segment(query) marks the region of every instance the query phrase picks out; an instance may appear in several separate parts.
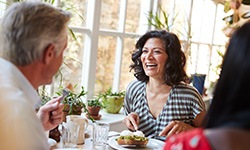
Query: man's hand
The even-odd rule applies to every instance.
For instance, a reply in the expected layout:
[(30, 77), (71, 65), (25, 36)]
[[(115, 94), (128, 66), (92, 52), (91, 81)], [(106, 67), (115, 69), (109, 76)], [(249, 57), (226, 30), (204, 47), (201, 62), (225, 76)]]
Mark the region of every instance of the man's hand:
[(49, 101), (44, 105), (41, 107), (40, 108), (37, 114), (38, 117), (41, 121), (45, 130), (47, 131), (52, 129), (59, 125), (62, 122), (63, 118), (63, 112), (62, 112), (64, 105), (60, 103), (60, 98), (62, 97), (58, 97), (58, 98), (53, 99)]
[(177, 134), (188, 130), (193, 128), (195, 128), (183, 122), (179, 121), (171, 121), (161, 132), (159, 135), (160, 136), (164, 136), (168, 137), (174, 134)]
[(124, 118), (123, 122), (127, 127), (128, 128), (134, 131), (138, 129), (139, 121), (139, 117), (137, 113), (133, 112), (131, 113), (127, 116)]

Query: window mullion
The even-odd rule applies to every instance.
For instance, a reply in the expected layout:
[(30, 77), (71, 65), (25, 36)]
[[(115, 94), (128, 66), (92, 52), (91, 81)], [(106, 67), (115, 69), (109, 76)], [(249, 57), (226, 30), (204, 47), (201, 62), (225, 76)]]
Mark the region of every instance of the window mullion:
[[(113, 92), (117, 92), (119, 91), (120, 77), (121, 73), (122, 59), (123, 50), (124, 38), (122, 35), (121, 37), (117, 37), (116, 54), (115, 60), (114, 73), (113, 85), (112, 88)], [(121, 0), (120, 6), (119, 19), (119, 24), (118, 31), (122, 33), (126, 32), (125, 31), (126, 16), (127, 0)]]
[(98, 47), (99, 28), (100, 24), (100, 18), (101, 10), (102, 0), (89, 0), (88, 2), (88, 6), (86, 22), (86, 27), (90, 30), (90, 34), (89, 34), (85, 36), (86, 38), (84, 44), (84, 60), (83, 58), (84, 69), (82, 69), (82, 85), (88, 92), (86, 97), (84, 98), (88, 99), (94, 95), (94, 87), (95, 83), (97, 55)]
[(147, 16), (149, 12), (153, 9), (153, 6), (156, 6), (156, 8), (158, 4), (158, 0), (141, 0), (141, 4), (140, 17), (139, 27), (139, 31), (138, 31), (141, 36), (143, 34), (150, 29), (148, 23), (148, 21)]

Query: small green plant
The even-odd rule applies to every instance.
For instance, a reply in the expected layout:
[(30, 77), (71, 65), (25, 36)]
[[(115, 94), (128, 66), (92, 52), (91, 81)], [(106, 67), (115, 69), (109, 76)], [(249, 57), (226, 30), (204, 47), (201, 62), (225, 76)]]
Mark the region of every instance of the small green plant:
[[(101, 100), (100, 97), (94, 97), (93, 99), (89, 99), (87, 102), (87, 108), (89, 112), (89, 115), (92, 117), (94, 118), (92, 119), (99, 120), (101, 116), (99, 113), (99, 112), (103, 107), (103, 106), (100, 100)], [(88, 118), (90, 117), (88, 116), (87, 116)]]
[[(157, 29), (164, 29), (168, 31), (170, 31), (174, 23), (176, 17), (172, 18), (172, 20), (170, 20), (170, 14), (169, 14), (165, 11), (163, 9), (160, 4), (159, 9), (160, 7), (159, 11), (154, 13), (153, 11), (149, 11), (148, 15), (147, 13), (148, 24), (155, 27)], [(163, 20), (161, 20), (161, 15), (163, 16)]]
[(117, 92), (112, 92), (111, 88), (110, 88), (105, 92), (100, 94), (99, 96), (101, 100), (104, 110), (106, 110), (106, 112), (114, 114), (119, 113), (119, 112), (123, 105), (124, 101), (125, 91)]
[(117, 92), (112, 92), (112, 90), (110, 87), (106, 92), (102, 93), (100, 93), (99, 97), (103, 97), (112, 96), (118, 96), (121, 97), (119, 96), (124, 97), (125, 95), (125, 91)]
[(102, 104), (99, 97), (96, 98), (88, 100), (87, 105), (91, 107), (99, 107), (103, 108)]
[[(64, 109), (65, 111), (68, 106), (69, 106), (68, 116), (69, 115), (77, 115), (75, 114), (79, 115), (78, 113), (78, 109), (77, 107), (83, 108), (83, 110), (88, 116), (91, 121), (94, 122), (94, 120), (90, 115), (88, 110), (85, 104), (82, 99), (87, 93), (87, 90), (86, 92), (83, 86), (81, 88), (81, 91), (78, 93), (73, 92), (72, 90), (68, 90), (69, 93), (68, 94), (62, 101), (62, 102), (64, 105)], [(61, 96), (63, 92), (63, 88), (61, 87), (59, 91), (60, 92), (56, 92), (57, 95)], [(74, 88), (76, 87), (75, 85)]]
[(221, 58), (221, 62), (216, 66), (215, 71), (216, 75), (219, 76), (220, 74), (221, 68), (222, 66), (222, 62), (224, 57), (224, 53), (219, 50), (217, 50), (217, 53), (220, 58)]
[[(68, 113), (69, 115), (76, 114), (76, 106), (81, 106), (79, 107), (84, 108), (84, 112), (86, 112), (86, 108), (85, 104), (82, 100), (82, 96), (83, 98), (87, 93), (84, 89), (84, 87), (81, 87), (81, 89), (80, 93), (74, 93), (73, 91), (69, 90), (68, 91), (69, 93), (62, 101), (63, 104), (67, 104), (71, 107), (70, 108)], [(62, 94), (62, 89), (58, 92), (56, 93), (61, 96)]]

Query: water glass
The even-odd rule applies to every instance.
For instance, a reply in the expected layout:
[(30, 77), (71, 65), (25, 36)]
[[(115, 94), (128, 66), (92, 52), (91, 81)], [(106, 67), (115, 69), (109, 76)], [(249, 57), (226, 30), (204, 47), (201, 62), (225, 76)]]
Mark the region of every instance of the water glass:
[(93, 145), (94, 149), (103, 149), (101, 150), (105, 149), (106, 143), (107, 142), (109, 129), (110, 127), (108, 123), (98, 122), (97, 122), (93, 124)]
[(63, 147), (66, 148), (73, 148), (77, 146), (78, 139), (80, 126), (78, 123), (70, 122), (67, 123), (63, 122), (62, 125), (62, 129), (61, 138), (63, 143)]

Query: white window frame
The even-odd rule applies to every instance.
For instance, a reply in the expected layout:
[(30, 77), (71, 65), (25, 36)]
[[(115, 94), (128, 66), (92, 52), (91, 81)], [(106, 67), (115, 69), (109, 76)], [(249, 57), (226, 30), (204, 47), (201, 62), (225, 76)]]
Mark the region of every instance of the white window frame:
[[(76, 33), (85, 34), (85, 39), (83, 44), (84, 46), (83, 59), (82, 63), (84, 68), (82, 71), (81, 84), (85, 89), (88, 93), (85, 99), (91, 98), (94, 94), (95, 83), (96, 77), (96, 68), (98, 45), (98, 40), (99, 36), (110, 36), (117, 37), (116, 51), (114, 73), (114, 77), (112, 85), (112, 89), (115, 93), (119, 91), (120, 78), (121, 74), (122, 58), (124, 43), (124, 38), (132, 38), (140, 36), (150, 29), (154, 29), (148, 25), (147, 18), (146, 14), (150, 11), (154, 12), (158, 11), (158, 4), (162, 0), (141, 0), (141, 8), (139, 25), (139, 29), (138, 33), (129, 33), (125, 32), (126, 10), (126, 5), (128, 1), (126, 0), (120, 0), (119, 19), (118, 25), (118, 30), (113, 30), (99, 29), (100, 25), (100, 17), (102, 4), (102, 0), (88, 0), (87, 4), (86, 27), (70, 26), (71, 29)], [(212, 56), (212, 50), (214, 46), (218, 46), (214, 44), (214, 31), (216, 23), (216, 19), (215, 20), (213, 26), (213, 37), (211, 43), (205, 43), (195, 42), (198, 46), (198, 52), (200, 50), (199, 45), (205, 44), (210, 46), (210, 61)], [(192, 6), (195, 0), (191, 0), (191, 7), (189, 17), (189, 19), (192, 19), (191, 10), (192, 12)], [(60, 0), (56, 0), (55, 3), (56, 6), (60, 6)], [(218, 4), (215, 3), (216, 7), (216, 12), (214, 18), (216, 18)], [(2, 8), (7, 7), (3, 4), (0, 4), (1, 10), (3, 10)], [(208, 77), (211, 70), (210, 71), (210, 67), (207, 72)], [(0, 15), (2, 15), (4, 11), (1, 11)], [(225, 45), (218, 45), (223, 46)]]
[(112, 90), (118, 93), (119, 89), (122, 61), (123, 47), (123, 42), (125, 38), (139, 37), (142, 34), (146, 32), (149, 28), (147, 24), (147, 17), (144, 15), (152, 9), (152, 4), (157, 7), (158, 0), (141, 0), (140, 26), (139, 29), (140, 29), (139, 33), (126, 33), (125, 30), (126, 12), (126, 8), (127, 0), (120, 0), (119, 25), (117, 31), (113, 30), (109, 30), (99, 29), (100, 23), (100, 19), (102, 0), (89, 0), (87, 8), (88, 8), (87, 12), (86, 23), (86, 28), (82, 27), (78, 27), (70, 26), (71, 29), (75, 32), (86, 33), (84, 45), (84, 55), (82, 64), (83, 64), (85, 69), (82, 72), (82, 82), (81, 84), (85, 89), (88, 93), (85, 99), (91, 98), (94, 94), (94, 88), (96, 76), (96, 68), (98, 44), (98, 37), (103, 35), (104, 36), (111, 36), (118, 37), (117, 42), (115, 62), (114, 76)]

